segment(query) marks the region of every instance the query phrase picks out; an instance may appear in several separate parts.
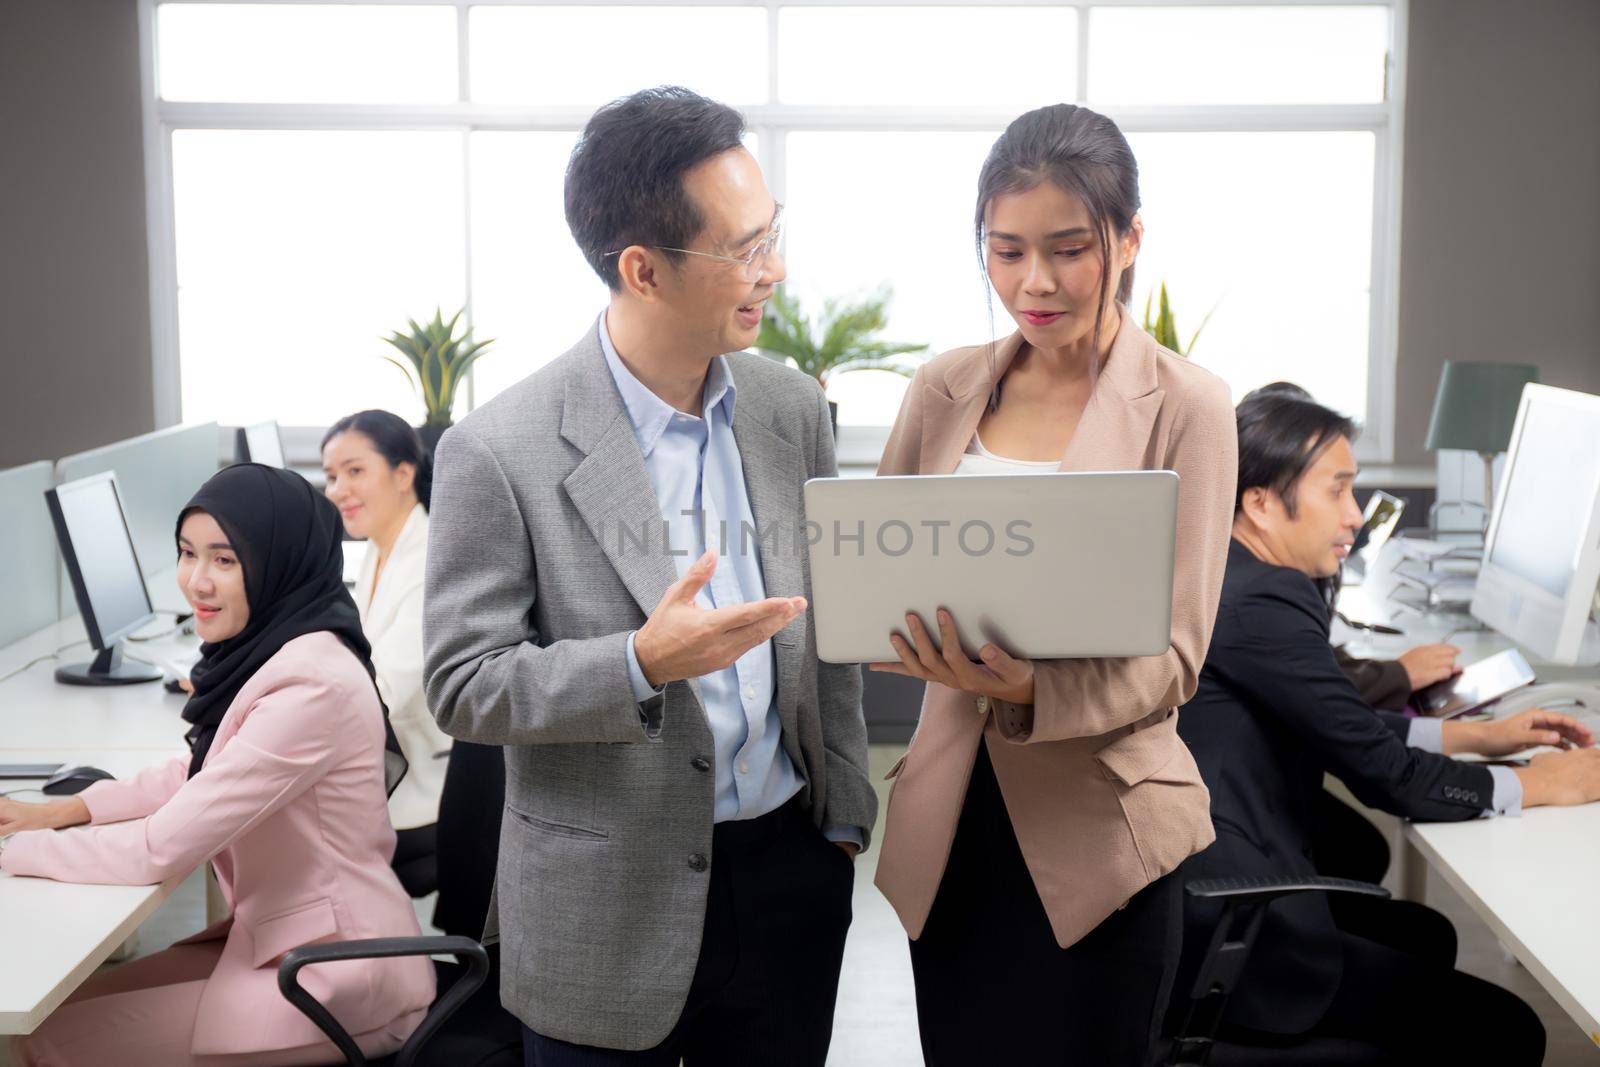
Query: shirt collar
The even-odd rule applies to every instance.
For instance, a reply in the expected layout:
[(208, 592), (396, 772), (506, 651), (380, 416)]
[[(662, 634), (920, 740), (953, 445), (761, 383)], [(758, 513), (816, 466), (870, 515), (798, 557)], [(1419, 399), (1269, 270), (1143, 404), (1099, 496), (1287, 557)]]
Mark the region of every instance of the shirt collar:
[[(605, 359), (621, 396), (643, 455), (649, 456), (661, 435), (678, 412), (637, 379), (623, 362), (610, 337), (605, 312), (601, 313), (598, 323), (598, 334)], [(736, 389), (725, 357), (719, 355), (710, 362), (703, 394), (703, 414), (718, 410), (731, 426), (735, 405)]]

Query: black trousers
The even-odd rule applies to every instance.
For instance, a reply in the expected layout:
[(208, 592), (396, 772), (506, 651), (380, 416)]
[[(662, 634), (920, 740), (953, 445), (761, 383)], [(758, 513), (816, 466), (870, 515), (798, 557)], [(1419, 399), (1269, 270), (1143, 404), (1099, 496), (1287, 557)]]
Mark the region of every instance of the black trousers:
[[(1397, 1066), (1430, 1063), (1482, 1064), (1497, 1067), (1538, 1067), (1543, 1061), (1546, 1037), (1537, 1013), (1516, 995), (1493, 984), (1454, 969), (1457, 936), (1447, 917), (1417, 902), (1366, 899), (1348, 902), (1334, 913), (1340, 929), (1344, 969), (1341, 984), (1322, 1020), (1308, 1034), (1287, 1038), (1224, 1025), (1218, 1037), (1251, 1045), (1293, 1049), (1318, 1037), (1341, 1037), (1383, 1050)], [(1294, 1064), (1314, 1062), (1296, 1054)]]
[(1347, 803), (1324, 789), (1317, 794), (1311, 813), (1311, 848), (1317, 872), (1322, 875), (1378, 883), (1384, 878), (1390, 863), (1390, 848), (1382, 832)]
[(505, 776), (503, 750), (499, 747), (457, 740), (452, 746), (440, 800), (436, 855), (438, 895), (432, 923), (444, 933), (480, 939), (483, 935), (498, 861), (501, 820), (505, 805)]
[(524, 1061), (527, 1067), (677, 1067), (680, 1060), (688, 1067), (823, 1067), (828, 1050), (845, 939), (852, 915), (853, 861), (840, 846), (826, 840), (796, 800), (758, 819), (716, 824), (702, 946), (684, 1009), (673, 1031), (659, 1046), (639, 1052), (576, 1045), (546, 1037), (524, 1027)]
[(984, 1064), (1038, 1067), (1139, 1067), (1149, 1061), (1171, 987), (1182, 940), (1181, 884), (1174, 874), (1157, 880), (1070, 949), (1059, 948), (1016, 840), (987, 752), (981, 744), (948, 863), (922, 937), (910, 943), (921, 1040), (926, 1067), (977, 1067)]
[(398, 831), (396, 849), (391, 865), (407, 894), (415, 899), (425, 896), (438, 888), (437, 845), (437, 823)]

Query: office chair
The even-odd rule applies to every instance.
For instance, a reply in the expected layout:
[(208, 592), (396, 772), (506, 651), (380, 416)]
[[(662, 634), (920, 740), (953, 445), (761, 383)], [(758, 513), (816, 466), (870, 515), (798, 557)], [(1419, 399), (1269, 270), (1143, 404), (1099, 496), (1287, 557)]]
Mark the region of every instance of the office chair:
[[(500, 748), (457, 741), (452, 747), (440, 801), (437, 860), (439, 897), (433, 925), (455, 936), (394, 938), (311, 945), (291, 951), (280, 964), (279, 985), (286, 998), (329, 1036), (351, 1064), (394, 1065), (398, 1067), (522, 1067), (521, 1023), (501, 1006), (499, 998), (498, 946), (483, 947), (473, 937), (484, 931), (497, 862), (500, 815), (504, 806), (504, 766)], [(364, 1059), (344, 1029), (293, 978), (301, 966), (335, 959), (448, 953), (456, 956), (459, 963), (434, 962), (439, 993), (424, 1021), (396, 1055), (375, 1061)]]
[[(282, 995), (324, 1032), (353, 1067), (413, 1067), (427, 1042), (478, 991), (490, 971), (489, 958), (484, 946), (469, 938), (452, 936), (366, 939), (308, 945), (289, 951), (279, 965), (278, 984)], [(347, 960), (436, 954), (451, 954), (467, 968), (432, 1004), (423, 1020), (397, 1053), (377, 1060), (368, 1060), (350, 1035), (325, 1007), (299, 984), (298, 973), (306, 965)], [(447, 1062), (466, 1064), (472, 1061), (456, 1058)], [(440, 975), (442, 989), (446, 975)]]
[(1354, 1040), (1318, 1037), (1287, 1046), (1249, 1046), (1215, 1038), (1228, 1000), (1236, 987), (1253, 948), (1267, 907), (1278, 898), (1305, 892), (1339, 893), (1384, 898), (1390, 893), (1376, 884), (1316, 876), (1303, 878), (1245, 878), (1197, 880), (1186, 885), (1185, 892), (1197, 898), (1222, 901), (1223, 911), (1199, 968), (1184, 1020), (1160, 1061), (1168, 1067), (1288, 1067), (1299, 1064), (1367, 1065), (1390, 1062), (1383, 1049)]

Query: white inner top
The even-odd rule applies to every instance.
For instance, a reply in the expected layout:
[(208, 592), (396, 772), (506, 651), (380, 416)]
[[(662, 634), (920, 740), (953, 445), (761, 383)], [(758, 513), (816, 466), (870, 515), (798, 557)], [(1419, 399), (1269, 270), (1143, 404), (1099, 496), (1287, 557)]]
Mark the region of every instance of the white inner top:
[(1041, 461), (1021, 460), (997, 455), (990, 452), (983, 445), (976, 431), (968, 448), (961, 458), (954, 473), (961, 475), (1028, 474), (1058, 473), (1060, 469), (1060, 462), (1051, 460)]

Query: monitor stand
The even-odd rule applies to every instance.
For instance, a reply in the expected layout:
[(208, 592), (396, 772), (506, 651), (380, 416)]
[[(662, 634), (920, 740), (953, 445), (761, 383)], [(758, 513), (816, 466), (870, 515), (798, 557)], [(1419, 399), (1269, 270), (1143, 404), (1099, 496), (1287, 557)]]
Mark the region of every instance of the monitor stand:
[(158, 681), (163, 677), (160, 670), (145, 663), (123, 659), (123, 644), (115, 642), (108, 648), (99, 650), (93, 662), (63, 665), (54, 672), (56, 681), (63, 684), (89, 686), (122, 685)]

